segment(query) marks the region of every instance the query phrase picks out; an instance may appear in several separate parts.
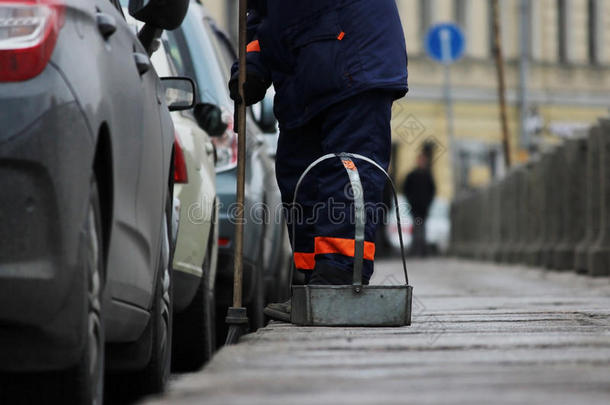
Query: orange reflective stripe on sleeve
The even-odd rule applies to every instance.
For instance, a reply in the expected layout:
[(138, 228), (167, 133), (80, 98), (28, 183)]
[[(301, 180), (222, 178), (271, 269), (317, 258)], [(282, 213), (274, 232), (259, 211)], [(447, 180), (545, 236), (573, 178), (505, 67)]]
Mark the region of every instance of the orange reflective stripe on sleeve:
[(343, 31), (342, 31), (338, 34), (337, 39), (337, 40), (341, 41), (345, 36), (345, 32)]
[(259, 52), (261, 51), (260, 44), (258, 40), (257, 40), (250, 42), (247, 46), (247, 52)]
[(313, 270), (315, 266), (315, 253), (300, 253), (296, 252), (298, 253), (294, 253), (294, 257), (295, 267), (302, 270)]
[[(341, 254), (350, 257), (354, 257), (355, 253), (355, 239), (350, 239), (327, 237), (315, 237), (315, 254)], [(375, 244), (372, 242), (365, 241), (364, 246), (364, 259), (369, 260), (374, 260), (375, 252)]]

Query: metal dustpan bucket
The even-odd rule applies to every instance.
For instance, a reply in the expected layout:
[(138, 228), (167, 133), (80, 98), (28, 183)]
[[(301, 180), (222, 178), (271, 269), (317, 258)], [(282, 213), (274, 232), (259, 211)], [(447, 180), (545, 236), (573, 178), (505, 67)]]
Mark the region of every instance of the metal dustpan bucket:
[[(308, 326), (404, 326), (411, 324), (412, 288), (409, 284), (401, 227), (398, 202), (396, 192), (390, 177), (384, 169), (371, 159), (360, 155), (347, 153), (325, 155), (314, 162), (303, 173), (296, 186), (293, 202), (294, 207), (300, 185), (311, 169), (321, 162), (335, 157), (341, 160), (348, 174), (354, 196), (355, 228), (355, 243), (353, 281), (353, 285), (331, 286), (318, 285), (292, 286), (292, 298), (291, 321), (295, 325)], [(371, 286), (362, 284), (362, 269), (364, 257), (365, 225), (366, 219), (362, 186), (358, 170), (352, 159), (364, 160), (383, 172), (391, 184), (395, 203), (405, 281), (405, 285), (393, 286)], [(293, 220), (292, 235), (295, 242), (295, 229)], [(294, 271), (294, 260), (291, 267)]]
[(403, 326), (411, 324), (412, 286), (363, 286), (359, 293), (355, 293), (353, 286), (293, 286), (291, 321), (295, 325), (308, 326)]

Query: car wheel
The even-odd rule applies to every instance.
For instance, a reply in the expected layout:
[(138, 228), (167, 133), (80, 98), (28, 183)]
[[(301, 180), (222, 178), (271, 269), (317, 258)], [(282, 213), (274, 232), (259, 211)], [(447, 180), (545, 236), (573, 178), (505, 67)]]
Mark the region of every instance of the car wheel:
[(166, 204), (166, 214), (163, 219), (162, 238), (154, 299), (151, 313), (152, 339), (152, 349), (151, 358), (147, 366), (142, 370), (135, 373), (134, 377), (130, 382), (140, 394), (150, 394), (159, 393), (163, 391), (169, 378), (171, 367), (173, 306), (172, 270), (171, 266), (173, 251), (170, 225), (172, 201), (169, 195)]
[(190, 305), (182, 312), (175, 315), (174, 322), (173, 350), (172, 367), (175, 371), (185, 372), (198, 370), (211, 358), (216, 348), (216, 308), (214, 294), (209, 287), (211, 259), (211, 247), (203, 265), (203, 272), (196, 295)]
[(104, 282), (103, 271), (103, 241), (101, 231), (101, 212), (97, 184), (93, 178), (90, 187), (89, 205), (86, 218), (81, 230), (82, 237), (81, 248), (81, 254), (85, 278), (87, 311), (86, 315), (84, 337), (85, 343), (81, 359), (75, 367), (65, 372), (56, 374), (57, 381), (53, 377), (45, 382), (53, 386), (50, 390), (48, 398), (53, 398), (52, 403), (103, 405), (104, 381), (104, 354), (105, 349), (104, 330), (102, 311), (102, 299)]
[(67, 370), (51, 372), (0, 375), (0, 403), (14, 404), (53, 403), (89, 405), (103, 405), (104, 367), (104, 332), (102, 312), (103, 276), (103, 262), (100, 205), (96, 183), (93, 179), (91, 183), (87, 215), (81, 229), (81, 239), (79, 255), (82, 265), (84, 297), (83, 306), (87, 308), (83, 313), (83, 322), (82, 337), (84, 342), (80, 360), (75, 366)]
[(283, 302), (287, 300), (291, 297), (291, 289), (293, 282), (291, 278), (291, 269), (292, 249), (287, 234), (287, 228), (285, 224), (282, 224), (283, 229), (282, 236), (283, 245), (282, 260), (280, 260), (279, 268), (277, 272), (279, 276), (277, 281), (275, 299), (271, 302)]
[[(254, 275), (255, 289), (252, 300), (247, 307), (248, 315), (250, 326), (250, 331), (255, 331), (265, 325), (265, 317), (263, 312), (265, 304), (265, 286), (263, 274), (264, 270), (264, 244), (262, 241), (259, 256), (258, 265), (251, 268), (256, 274)], [(264, 237), (260, 239), (264, 241)]]
[(104, 281), (103, 272), (103, 246), (101, 232), (101, 216), (98, 192), (96, 181), (92, 180), (90, 190), (90, 200), (84, 232), (85, 236), (85, 245), (87, 284), (87, 326), (86, 345), (81, 362), (73, 372), (73, 377), (66, 381), (64, 386), (67, 391), (73, 390), (77, 397), (75, 403), (82, 404), (102, 405), (104, 388), (104, 358), (105, 352), (104, 329), (102, 311), (102, 297)]

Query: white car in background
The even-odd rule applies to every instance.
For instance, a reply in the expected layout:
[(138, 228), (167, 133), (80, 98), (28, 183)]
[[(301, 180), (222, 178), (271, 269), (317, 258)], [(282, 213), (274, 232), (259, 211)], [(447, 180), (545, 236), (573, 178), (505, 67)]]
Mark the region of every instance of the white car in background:
[[(446, 200), (437, 197), (433, 200), (426, 223), (426, 240), (432, 254), (445, 254), (448, 248), (450, 226), (449, 213), (449, 207)], [(398, 195), (403, 239), (406, 251), (410, 248), (413, 236), (413, 220), (407, 199), (402, 195)], [(396, 210), (393, 201), (387, 217), (388, 219), (385, 228), (385, 236), (391, 247), (399, 252), (400, 246), (396, 216)]]
[[(174, 295), (174, 325), (172, 366), (175, 371), (192, 371), (200, 368), (212, 355), (216, 348), (215, 295), (214, 291), (218, 251), (218, 230), (217, 226), (218, 206), (216, 192), (215, 149), (209, 135), (200, 125), (201, 119), (209, 130), (217, 134), (224, 132), (220, 109), (214, 105), (198, 103), (194, 109), (187, 114), (173, 113), (171, 115), (175, 129), (175, 156), (174, 195), (179, 201), (180, 208), (178, 233), (173, 261)], [(169, 75), (176, 71), (167, 53), (166, 38), (162, 37), (158, 51), (150, 58), (155, 69), (161, 75)], [(217, 125), (217, 129), (209, 126)]]
[[(412, 242), (412, 219), (410, 213), (410, 208), (406, 199), (403, 195), (399, 194), (398, 197), (399, 212), (401, 223), (401, 229), (405, 251), (408, 252)], [(400, 251), (400, 246), (398, 222), (396, 216), (396, 209), (393, 199), (391, 205), (387, 213), (387, 222), (384, 228), (386, 239), (392, 248), (397, 251)]]
[(438, 197), (433, 200), (426, 224), (426, 239), (428, 244), (431, 248), (433, 254), (444, 254), (448, 251), (450, 232), (450, 227), (449, 206), (448, 202), (444, 199)]

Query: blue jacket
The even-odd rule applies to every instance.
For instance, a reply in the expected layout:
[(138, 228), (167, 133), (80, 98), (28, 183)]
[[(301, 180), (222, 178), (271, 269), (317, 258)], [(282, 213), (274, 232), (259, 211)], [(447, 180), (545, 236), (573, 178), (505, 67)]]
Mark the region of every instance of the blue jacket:
[(273, 83), (276, 91), (275, 112), (282, 128), (289, 129), (303, 125), (329, 106), (361, 92), (373, 89), (385, 89), (394, 93), (397, 99), (407, 93), (407, 56), (405, 40), (395, 0), (249, 0), (248, 33), (248, 69)]

